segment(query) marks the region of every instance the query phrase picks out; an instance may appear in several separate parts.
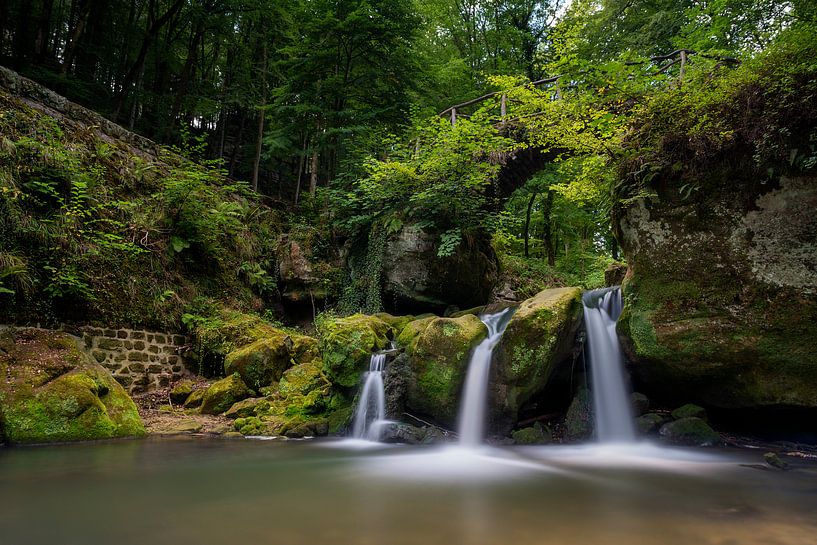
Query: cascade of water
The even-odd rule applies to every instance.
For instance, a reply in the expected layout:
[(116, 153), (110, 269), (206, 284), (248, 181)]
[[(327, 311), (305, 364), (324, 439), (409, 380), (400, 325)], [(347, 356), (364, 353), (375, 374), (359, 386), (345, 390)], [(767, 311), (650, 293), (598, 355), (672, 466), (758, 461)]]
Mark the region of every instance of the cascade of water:
[(506, 328), (515, 309), (508, 308), (498, 313), (479, 316), (488, 329), (488, 336), (480, 344), (476, 346), (469, 362), (464, 388), (463, 401), (460, 408), (458, 427), (459, 431), (459, 443), (464, 446), (473, 447), (480, 445), (483, 440), (484, 434), (488, 384), (493, 350)]
[(616, 332), (616, 322), (622, 310), (621, 288), (614, 287), (584, 292), (583, 297), (583, 308), (591, 375), (597, 439), (601, 442), (633, 442), (636, 438), (636, 434), (631, 403), (627, 387), (622, 352)]
[(357, 439), (365, 439), (373, 441), (379, 441), (381, 426), (385, 418), (385, 392), (383, 374), (387, 354), (382, 352), (371, 355), (369, 370), (364, 377), (364, 384), (354, 416), (353, 427), (353, 437)]

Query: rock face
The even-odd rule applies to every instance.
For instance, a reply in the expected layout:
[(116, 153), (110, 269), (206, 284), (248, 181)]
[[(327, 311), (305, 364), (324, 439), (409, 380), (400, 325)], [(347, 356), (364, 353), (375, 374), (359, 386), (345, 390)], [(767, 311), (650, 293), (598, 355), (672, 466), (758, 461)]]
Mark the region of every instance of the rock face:
[(498, 277), (498, 261), (487, 236), (465, 237), (450, 257), (437, 257), (438, 237), (409, 224), (387, 241), (383, 257), (384, 301), (395, 306), (400, 312), (431, 309), (442, 310), (450, 306), (466, 308), (486, 304)]
[(458, 318), (428, 317), (409, 323), (397, 339), (398, 345), (405, 348), (409, 359), (410, 375), (405, 386), (405, 406), (407, 410), (433, 419), (444, 426), (453, 429), (456, 423), (462, 388), (470, 356), (475, 346), (487, 336), (487, 328), (475, 315), (466, 315)]
[(0, 416), (2, 434), (10, 443), (30, 443), (87, 440), (143, 435), (145, 431), (135, 405), (123, 388), (103, 367), (89, 359), (77, 346), (75, 339), (66, 334), (29, 329), (3, 332), (4, 340), (0, 355)]
[(617, 213), (618, 237), (631, 268), (624, 283), (625, 308), (617, 327), (631, 362), (634, 380), (645, 393), (669, 403), (690, 400), (707, 406), (733, 408), (781, 406), (817, 408), (817, 359), (812, 348), (817, 332), (817, 178), (787, 178), (765, 181), (745, 175), (752, 167), (736, 158), (737, 167), (724, 166), (701, 176), (692, 195), (684, 199), (681, 185), (690, 181), (666, 176), (651, 183), (659, 198), (635, 201)]
[(542, 392), (559, 364), (570, 360), (575, 338), (581, 319), (581, 290), (577, 288), (559, 288), (545, 290), (522, 302), (511, 319), (494, 354), (489, 391), (489, 432), (506, 436), (516, 421), (520, 407), (533, 396)]

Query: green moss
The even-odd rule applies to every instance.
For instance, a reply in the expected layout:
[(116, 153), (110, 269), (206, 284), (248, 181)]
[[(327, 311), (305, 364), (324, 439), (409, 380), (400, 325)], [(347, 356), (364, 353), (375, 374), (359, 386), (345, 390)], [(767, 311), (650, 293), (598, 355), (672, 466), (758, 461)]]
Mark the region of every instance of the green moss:
[(238, 373), (247, 385), (256, 390), (269, 385), (274, 381), (279, 381), (283, 373), (291, 364), (290, 351), (294, 343), (288, 334), (271, 328), (268, 332), (268, 336), (251, 344), (243, 346), (232, 351), (226, 357), (224, 366), (225, 374)]
[(355, 387), (358, 383), (362, 372), (366, 369), (372, 352), (386, 347), (393, 332), (392, 328), (385, 322), (376, 317), (358, 314), (343, 318), (323, 317), (318, 322), (320, 341), (319, 345), (325, 372), (334, 384), (348, 388)]
[(13, 443), (72, 441), (143, 435), (145, 431), (135, 405), (124, 390), (105, 369), (89, 360), (77, 347), (73, 339), (63, 334), (29, 330), (20, 334), (10, 353), (0, 357), (4, 359), (5, 379), (0, 385), (0, 417), (6, 438)]
[(220, 414), (228, 410), (237, 402), (252, 396), (253, 392), (248, 388), (239, 375), (236, 373), (226, 378), (212, 384), (205, 392), (202, 399), (201, 408), (201, 414)]
[(487, 330), (482, 322), (474, 315), (466, 315), (458, 318), (446, 318), (430, 317), (412, 322), (407, 325), (398, 339), (399, 344), (406, 346), (414, 379), (409, 381), (406, 402), (408, 407), (417, 412), (428, 415), (451, 427), (456, 419), (460, 391), (471, 351), (487, 334)]

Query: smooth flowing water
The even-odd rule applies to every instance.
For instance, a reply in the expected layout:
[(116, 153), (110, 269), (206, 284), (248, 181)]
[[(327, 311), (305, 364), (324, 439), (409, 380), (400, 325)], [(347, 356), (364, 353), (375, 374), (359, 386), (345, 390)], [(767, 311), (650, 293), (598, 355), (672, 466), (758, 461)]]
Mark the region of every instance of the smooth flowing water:
[(488, 387), (493, 350), (500, 339), (514, 311), (511, 307), (498, 313), (479, 316), (488, 329), (488, 335), (474, 350), (468, 365), (463, 397), (460, 408), (458, 423), (459, 438), (460, 446), (473, 447), (483, 444)]
[(621, 290), (617, 287), (590, 291), (583, 294), (584, 320), (587, 333), (588, 356), (589, 356), (595, 419), (596, 437), (601, 442), (632, 442), (636, 440), (636, 433), (632, 408), (625, 373), (623, 357), (616, 330), (616, 322), (622, 310)]
[(28, 448), (0, 448), (0, 543), (7, 545), (175, 545), (182, 543), (217, 545), (247, 543), (269, 545), (507, 545), (803, 545), (815, 543), (817, 525), (817, 461), (800, 460), (791, 471), (763, 471), (740, 465), (762, 463), (762, 451), (660, 451), (655, 458), (640, 445), (636, 452), (602, 445), (594, 448), (524, 447), (490, 448), (454, 453), (447, 449), (399, 447), (359, 450), (323, 447), (338, 442), (271, 441), (183, 438), (155, 439)]
[(363, 439), (371, 441), (378, 441), (385, 417), (385, 392), (383, 376), (386, 359), (386, 353), (377, 353), (371, 355), (369, 371), (364, 375), (364, 384), (354, 416), (352, 437), (356, 439)]

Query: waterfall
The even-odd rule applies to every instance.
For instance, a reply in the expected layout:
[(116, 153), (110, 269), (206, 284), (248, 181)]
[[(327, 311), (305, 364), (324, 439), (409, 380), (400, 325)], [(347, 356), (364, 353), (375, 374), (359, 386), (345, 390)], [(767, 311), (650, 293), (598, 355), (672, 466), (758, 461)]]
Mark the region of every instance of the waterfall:
[(589, 356), (597, 439), (601, 442), (633, 442), (636, 438), (636, 434), (632, 409), (625, 374), (622, 352), (616, 331), (616, 322), (622, 310), (621, 288), (614, 287), (585, 292), (582, 298)]
[(364, 376), (364, 384), (354, 416), (353, 431), (353, 437), (357, 439), (364, 439), (377, 442), (380, 438), (380, 433), (385, 417), (385, 393), (383, 375), (386, 358), (385, 351), (371, 355), (369, 370)]
[(459, 443), (464, 446), (474, 447), (481, 444), (484, 436), (486, 406), (487, 402), (488, 386), (493, 350), (506, 328), (515, 309), (508, 308), (498, 313), (479, 316), (488, 329), (488, 336), (475, 348), (468, 365), (467, 375), (465, 380), (463, 401), (460, 409), (458, 426), (459, 432)]

